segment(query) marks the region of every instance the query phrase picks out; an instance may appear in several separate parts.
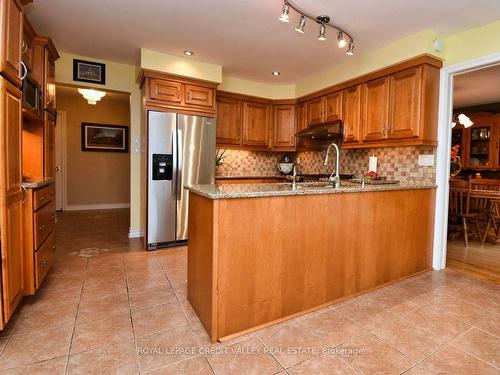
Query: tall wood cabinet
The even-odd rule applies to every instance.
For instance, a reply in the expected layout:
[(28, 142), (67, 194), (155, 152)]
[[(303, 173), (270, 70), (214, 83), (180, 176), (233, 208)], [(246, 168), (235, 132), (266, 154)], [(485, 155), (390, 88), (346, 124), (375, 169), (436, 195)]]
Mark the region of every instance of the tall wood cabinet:
[(21, 78), (24, 73), (21, 62), (23, 31), (23, 9), (21, 3), (17, 0), (2, 0), (0, 3), (0, 29), (1, 33), (0, 42), (0, 70), (2, 75), (10, 81), (17, 87), (21, 87)]
[(0, 222), (1, 240), (3, 312), (0, 326), (7, 322), (23, 297), (23, 272), (22, 253), (23, 239), (22, 202), (23, 198), (22, 181), (21, 121), (22, 117), (21, 110), (22, 106), (20, 89), (4, 78), (0, 76), (0, 161), (1, 165), (0, 184)]

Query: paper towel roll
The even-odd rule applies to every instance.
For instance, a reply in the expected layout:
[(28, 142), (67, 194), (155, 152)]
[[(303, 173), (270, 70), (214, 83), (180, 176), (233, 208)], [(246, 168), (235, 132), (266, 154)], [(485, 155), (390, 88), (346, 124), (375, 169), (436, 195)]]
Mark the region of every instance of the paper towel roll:
[(370, 156), (369, 159), (369, 163), (368, 172), (377, 172), (377, 161), (379, 159), (375, 156)]

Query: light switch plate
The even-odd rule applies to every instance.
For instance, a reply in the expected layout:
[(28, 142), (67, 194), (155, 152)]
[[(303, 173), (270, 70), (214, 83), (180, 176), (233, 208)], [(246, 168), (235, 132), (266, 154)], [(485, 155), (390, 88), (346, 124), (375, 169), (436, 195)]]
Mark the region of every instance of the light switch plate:
[(430, 154), (426, 155), (419, 155), (418, 160), (418, 165), (421, 166), (432, 166), (434, 165), (434, 161), (435, 159), (433, 154)]

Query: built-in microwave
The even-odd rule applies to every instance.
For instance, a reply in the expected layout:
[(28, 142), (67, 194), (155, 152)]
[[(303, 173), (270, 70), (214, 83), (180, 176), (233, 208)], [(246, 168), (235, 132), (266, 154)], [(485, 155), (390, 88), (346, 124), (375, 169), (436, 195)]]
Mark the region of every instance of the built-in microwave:
[(37, 117), (40, 116), (42, 108), (42, 103), (41, 90), (39, 85), (37, 81), (29, 74), (24, 78), (22, 87), (23, 107), (26, 110), (30, 112)]

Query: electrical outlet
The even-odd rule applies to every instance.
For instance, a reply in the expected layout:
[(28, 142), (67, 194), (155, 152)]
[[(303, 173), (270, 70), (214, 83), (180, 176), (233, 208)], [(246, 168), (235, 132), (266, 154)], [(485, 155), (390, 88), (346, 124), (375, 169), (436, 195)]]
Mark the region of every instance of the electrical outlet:
[(435, 159), (433, 154), (430, 154), (426, 155), (419, 155), (418, 160), (418, 165), (421, 166), (432, 166), (434, 165), (434, 161)]

